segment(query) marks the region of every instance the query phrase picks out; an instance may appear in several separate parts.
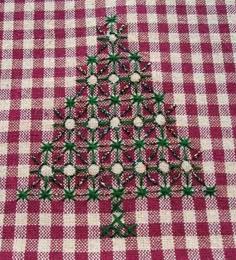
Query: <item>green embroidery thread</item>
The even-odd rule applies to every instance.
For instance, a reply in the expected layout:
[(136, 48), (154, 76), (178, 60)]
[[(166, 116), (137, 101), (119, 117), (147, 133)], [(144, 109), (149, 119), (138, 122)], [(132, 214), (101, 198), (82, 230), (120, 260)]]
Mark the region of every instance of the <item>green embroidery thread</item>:
[[(175, 121), (171, 116), (175, 109), (175, 105), (167, 110), (164, 106), (164, 94), (155, 92), (150, 81), (151, 75), (149, 71), (151, 64), (143, 62), (139, 52), (130, 52), (125, 45), (126, 35), (124, 35), (125, 25), (117, 26), (116, 15), (106, 18), (106, 24), (104, 28), (98, 27), (98, 41), (102, 43), (97, 55), (87, 57), (86, 69), (82, 67), (77, 68), (80, 76), (77, 80), (78, 90), (74, 97), (66, 98), (64, 110), (55, 109), (55, 115), (59, 120), (54, 124), (55, 136), (51, 142), (42, 143), (40, 155), (32, 155), (35, 166), (29, 173), (33, 178), (31, 186), (26, 189), (18, 190), (18, 200), (28, 200), (31, 196), (35, 196), (41, 200), (51, 200), (59, 196), (64, 200), (73, 201), (82, 195), (89, 201), (99, 201), (101, 197), (110, 197), (112, 220), (111, 224), (101, 227), (101, 237), (121, 237), (136, 236), (136, 224), (125, 223), (123, 203), (126, 194), (130, 194), (137, 199), (147, 198), (149, 194), (154, 192), (158, 198), (168, 198), (177, 192), (186, 197), (191, 197), (196, 193), (201, 192), (206, 196), (213, 197), (216, 193), (216, 187), (206, 185), (199, 173), (201, 169), (197, 162), (201, 154), (200, 152), (192, 154), (193, 149), (189, 138), (180, 138), (173, 127)], [(150, 185), (158, 187), (155, 191), (148, 190)], [(134, 190), (129, 188), (127, 184), (133, 182)]]

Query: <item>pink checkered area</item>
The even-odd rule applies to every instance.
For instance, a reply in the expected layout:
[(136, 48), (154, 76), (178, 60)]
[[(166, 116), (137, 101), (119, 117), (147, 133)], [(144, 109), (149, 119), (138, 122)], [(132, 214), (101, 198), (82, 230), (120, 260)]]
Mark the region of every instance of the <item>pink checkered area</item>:
[[(156, 0), (111, 0), (101, 1), (89, 0), (77, 1), (73, 0), (53, 1), (8, 0), (0, 3), (0, 52), (1, 56), (0, 69), (0, 259), (118, 259), (158, 259), (192, 259), (236, 259), (236, 71), (236, 6), (234, 0)], [(29, 156), (39, 151), (42, 142), (50, 141), (53, 136), (53, 124), (55, 120), (53, 109), (63, 107), (65, 98), (76, 94), (76, 66), (86, 62), (86, 56), (97, 53), (97, 38), (96, 25), (103, 25), (106, 17), (115, 14), (119, 23), (128, 25), (127, 33), (129, 49), (140, 52), (143, 59), (151, 62), (152, 80), (157, 91), (165, 92), (166, 104), (177, 104), (175, 115), (177, 132), (182, 136), (190, 136), (193, 145), (203, 151), (201, 165), (203, 169), (205, 182), (209, 185), (216, 185), (216, 197), (206, 197), (202, 194), (189, 198), (174, 196), (170, 198), (158, 198), (157, 194), (152, 193), (146, 198), (138, 200), (131, 196), (127, 196), (124, 201), (124, 209), (128, 221), (137, 223), (137, 236), (124, 238), (100, 238), (100, 226), (109, 224), (111, 218), (109, 201), (102, 197), (99, 202), (88, 201), (82, 198), (75, 201), (62, 201), (58, 200), (46, 201), (35, 199), (24, 201), (17, 201), (17, 190), (26, 188), (29, 184), (29, 172), (33, 163)]]

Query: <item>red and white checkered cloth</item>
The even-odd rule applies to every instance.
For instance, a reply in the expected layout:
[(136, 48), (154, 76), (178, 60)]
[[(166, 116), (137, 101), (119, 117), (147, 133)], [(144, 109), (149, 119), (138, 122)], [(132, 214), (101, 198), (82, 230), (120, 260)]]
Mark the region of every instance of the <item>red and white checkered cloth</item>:
[[(67, 0), (57, 1), (7, 0), (0, 3), (0, 187), (0, 259), (136, 259), (236, 259), (236, 88), (236, 6), (234, 0), (129, 0), (83, 1)], [(217, 187), (217, 196), (213, 198), (206, 197), (158, 199), (154, 193), (148, 199), (136, 200), (131, 198), (124, 201), (124, 209), (137, 225), (137, 237), (127, 238), (108, 238), (100, 239), (100, 226), (110, 219), (110, 203), (102, 199), (98, 202), (81, 200), (74, 202), (28, 200), (16, 202), (16, 190), (27, 187), (31, 161), (30, 154), (38, 152), (42, 141), (51, 141), (53, 133), (53, 107), (63, 107), (65, 97), (75, 95), (76, 65), (85, 63), (86, 55), (92, 55), (97, 52), (96, 25), (103, 25), (106, 16), (116, 14), (119, 22), (128, 24), (128, 42), (131, 50), (139, 51), (144, 60), (152, 61), (152, 75), (157, 90), (166, 92), (166, 103), (177, 105), (176, 115), (178, 132), (182, 135), (190, 137), (195, 147), (199, 147), (203, 152), (202, 164), (206, 183)]]

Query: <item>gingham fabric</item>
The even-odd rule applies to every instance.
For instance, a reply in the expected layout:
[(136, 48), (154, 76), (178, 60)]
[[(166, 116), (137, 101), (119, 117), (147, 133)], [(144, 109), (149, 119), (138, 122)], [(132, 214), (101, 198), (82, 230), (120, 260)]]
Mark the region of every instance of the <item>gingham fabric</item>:
[[(235, 72), (236, 34), (236, 8), (235, 1), (227, 0), (154, 1), (150, 0), (107, 1), (10, 1), (0, 2), (1, 67), (0, 72), (0, 223), (0, 259), (236, 259), (236, 139), (236, 76)], [(109, 224), (110, 214), (110, 205), (106, 199), (95, 202), (83, 200), (73, 201), (42, 201), (38, 200), (16, 201), (17, 190), (28, 186), (31, 164), (30, 155), (38, 152), (42, 142), (52, 140), (54, 118), (53, 111), (54, 107), (63, 107), (65, 98), (75, 94), (76, 66), (86, 62), (86, 56), (97, 52), (97, 40), (96, 25), (102, 25), (107, 15), (117, 15), (118, 22), (128, 24), (128, 41), (130, 50), (139, 51), (144, 60), (151, 61), (152, 79), (157, 90), (166, 93), (166, 104), (177, 104), (176, 115), (176, 128), (179, 134), (190, 137), (194, 145), (202, 151), (202, 164), (205, 182), (209, 185), (216, 185), (217, 190), (216, 197), (197, 196), (192, 198), (185, 198), (180, 196), (169, 198), (159, 198), (153, 193), (147, 198), (140, 200), (128, 197), (124, 201), (124, 209), (130, 219), (137, 224), (137, 237), (119, 238), (100, 238), (100, 226)]]

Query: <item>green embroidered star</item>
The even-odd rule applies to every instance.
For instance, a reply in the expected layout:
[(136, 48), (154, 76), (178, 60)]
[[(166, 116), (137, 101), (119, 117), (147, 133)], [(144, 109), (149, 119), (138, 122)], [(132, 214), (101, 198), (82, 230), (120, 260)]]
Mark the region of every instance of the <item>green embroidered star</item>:
[(64, 147), (64, 152), (70, 151), (68, 152), (70, 152), (74, 150), (75, 148), (75, 143), (67, 142), (65, 142)]
[(28, 200), (29, 190), (27, 190), (21, 189), (23, 190), (18, 190), (18, 191), (17, 198), (18, 196), (17, 200)]
[(88, 189), (88, 195), (87, 193), (88, 197), (88, 200), (97, 201), (99, 200), (99, 189), (97, 188), (93, 189)]
[(39, 197), (40, 199), (47, 200), (51, 200), (51, 194), (52, 196), (51, 192), (51, 188), (43, 188), (40, 190)]
[(143, 95), (139, 93), (140, 94), (134, 94), (132, 97), (132, 99), (133, 103), (142, 104), (144, 100), (144, 99)]
[(212, 197), (216, 195), (216, 186), (215, 185), (213, 186), (206, 186), (204, 192), (205, 196), (207, 196)]
[(111, 149), (115, 149), (120, 150), (122, 147), (122, 140), (115, 140), (117, 141), (112, 141), (111, 147), (113, 148)]
[(117, 20), (116, 15), (112, 16), (108, 16), (106, 19), (107, 24), (112, 24), (117, 22)]
[(112, 188), (112, 199), (116, 199), (114, 198), (119, 199), (121, 199), (124, 193), (124, 188), (119, 188), (115, 189), (117, 188)]
[(192, 186), (182, 186), (182, 192), (183, 196), (190, 197), (188, 196), (193, 196), (194, 192), (194, 190)]
[(137, 139), (139, 140), (135, 140), (134, 147), (135, 145), (135, 149), (140, 149), (144, 147), (145, 145), (145, 140), (141, 140)]
[(96, 96), (89, 96), (89, 101), (87, 102), (91, 105), (97, 105), (98, 101), (98, 97)]
[(76, 103), (76, 97), (72, 97), (74, 98), (66, 98), (65, 104), (66, 102), (65, 108), (69, 108), (70, 109), (75, 107)]
[(42, 143), (41, 149), (43, 153), (46, 152), (52, 152), (53, 150), (53, 143), (47, 142), (49, 143)]
[(97, 56), (87, 56), (87, 65), (93, 64), (97, 64), (98, 62)]
[(179, 146), (180, 145), (182, 147), (187, 147), (187, 148), (191, 149), (191, 140), (190, 142), (189, 138), (180, 138)]
[(118, 53), (111, 53), (113, 54), (109, 54), (109, 58), (108, 59), (109, 61), (115, 63), (113, 62), (117, 62), (121, 59), (120, 58)]
[(159, 193), (160, 193), (159, 197), (161, 198), (162, 197), (166, 198), (167, 197), (171, 197), (172, 195), (172, 193), (171, 186), (160, 186), (160, 188)]
[(169, 143), (167, 138), (158, 138), (157, 144), (159, 145), (157, 146), (164, 147), (169, 147)]
[(130, 53), (129, 58), (130, 61), (135, 61), (140, 62), (141, 60), (141, 56), (140, 58), (139, 52), (133, 52), (135, 53)]
[(98, 149), (98, 140), (97, 142), (93, 141), (89, 142), (87, 142), (87, 151), (90, 152)]
[(161, 104), (159, 103), (164, 103), (164, 94), (160, 93), (154, 93), (154, 99), (155, 103)]
[(147, 198), (148, 192), (147, 188), (145, 187), (137, 187), (136, 196), (136, 198)]
[(111, 104), (114, 105), (119, 105), (120, 103), (120, 97), (118, 96), (112, 95), (110, 98)]
[(75, 191), (74, 190), (64, 189), (64, 195), (63, 200), (69, 200), (70, 201), (71, 200), (75, 200)]

